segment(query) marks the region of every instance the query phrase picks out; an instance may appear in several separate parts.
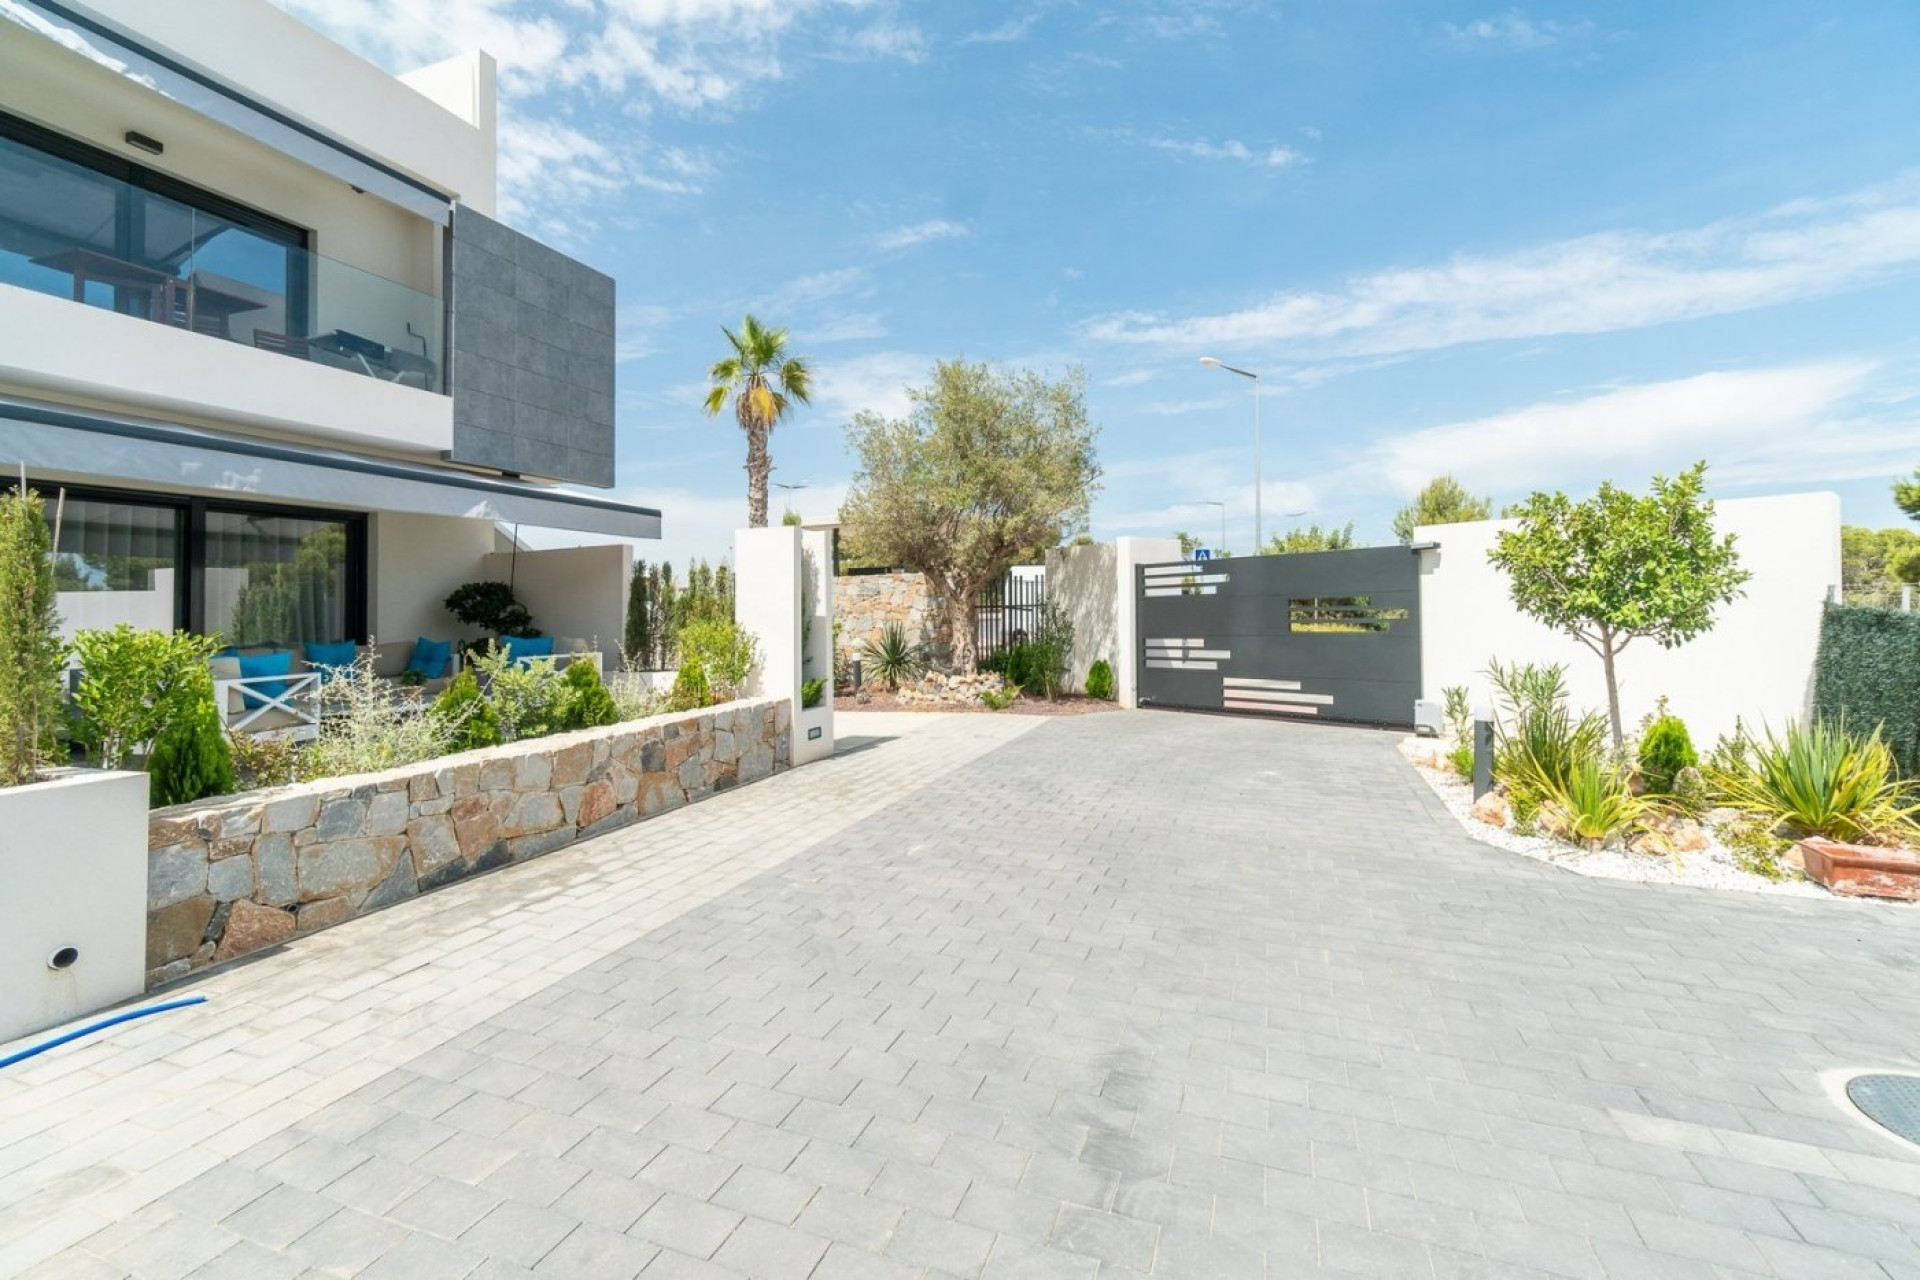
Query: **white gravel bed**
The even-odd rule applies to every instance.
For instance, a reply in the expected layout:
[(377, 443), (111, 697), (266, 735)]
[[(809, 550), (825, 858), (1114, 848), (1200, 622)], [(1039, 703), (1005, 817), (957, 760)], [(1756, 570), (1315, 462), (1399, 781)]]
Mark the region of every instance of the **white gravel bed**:
[(1544, 837), (1523, 837), (1508, 829), (1485, 824), (1469, 815), (1473, 801), (1471, 784), (1449, 770), (1436, 769), (1427, 764), (1436, 748), (1433, 740), (1410, 737), (1401, 742), (1402, 753), (1460, 823), (1466, 833), (1477, 841), (1589, 876), (1654, 884), (1673, 884), (1713, 889), (1825, 898), (1835, 896), (1789, 869), (1789, 878), (1775, 882), (1741, 869), (1707, 826), (1710, 844), (1706, 850), (1681, 854), (1677, 866), (1674, 858), (1633, 853), (1621, 847), (1593, 851)]

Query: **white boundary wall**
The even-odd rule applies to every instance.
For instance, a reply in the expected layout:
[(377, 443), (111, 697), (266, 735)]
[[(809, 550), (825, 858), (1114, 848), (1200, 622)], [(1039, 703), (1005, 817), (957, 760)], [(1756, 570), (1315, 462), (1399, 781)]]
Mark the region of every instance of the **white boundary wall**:
[(1084, 690), (1089, 669), (1096, 660), (1105, 659), (1111, 666), (1115, 660), (1118, 592), (1116, 573), (1116, 549), (1112, 544), (1093, 544), (1049, 549), (1046, 554), (1045, 575), (1047, 598), (1065, 611), (1075, 630), (1068, 670), (1069, 687)]
[(1137, 567), (1144, 564), (1167, 563), (1184, 559), (1179, 541), (1172, 538), (1122, 537), (1115, 541), (1115, 598), (1118, 603), (1114, 639), (1114, 666), (1116, 678), (1116, 700), (1125, 708), (1138, 708), (1138, 600), (1135, 582)]
[[(1713, 629), (1691, 643), (1669, 651), (1648, 640), (1634, 640), (1617, 661), (1624, 721), (1629, 729), (1665, 694), (1702, 751), (1741, 717), (1748, 726), (1781, 724), (1808, 712), (1823, 603), (1840, 582), (1840, 503), (1836, 494), (1821, 492), (1716, 502), (1715, 529), (1735, 535), (1742, 566), (1753, 575), (1742, 597), (1719, 611)], [(1604, 710), (1606, 702), (1602, 661), (1587, 647), (1520, 614), (1511, 603), (1506, 576), (1486, 559), (1498, 531), (1515, 526), (1510, 520), (1418, 528), (1415, 542), (1437, 542), (1439, 548), (1421, 553), (1422, 684), (1425, 698), (1439, 700), (1443, 686), (1466, 685), (1476, 695), (1492, 693), (1484, 674), (1488, 660), (1565, 663), (1574, 707)]]
[[(824, 531), (804, 534), (797, 526), (739, 529), (734, 538), (736, 585), (735, 618), (740, 627), (758, 637), (759, 661), (749, 683), (753, 696), (788, 699), (792, 708), (791, 764), (797, 766), (832, 755), (834, 744), (831, 687), (818, 708), (801, 709), (803, 672), (822, 666), (831, 686), (832, 577), (830, 544)], [(804, 600), (814, 614), (807, 629), (808, 653), (803, 656), (801, 612)], [(803, 574), (813, 573), (813, 586), (803, 594)]]

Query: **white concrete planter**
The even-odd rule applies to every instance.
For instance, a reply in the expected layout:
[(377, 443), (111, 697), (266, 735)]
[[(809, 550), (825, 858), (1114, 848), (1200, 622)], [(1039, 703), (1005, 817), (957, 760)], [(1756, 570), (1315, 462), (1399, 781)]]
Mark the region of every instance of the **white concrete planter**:
[(792, 758), (796, 766), (830, 756), (834, 748), (833, 708), (829, 694), (818, 707), (799, 709), (793, 731)]
[(149, 780), (144, 773), (69, 770), (37, 784), (0, 789), (0, 1042), (21, 1037), (143, 993), (145, 974)]

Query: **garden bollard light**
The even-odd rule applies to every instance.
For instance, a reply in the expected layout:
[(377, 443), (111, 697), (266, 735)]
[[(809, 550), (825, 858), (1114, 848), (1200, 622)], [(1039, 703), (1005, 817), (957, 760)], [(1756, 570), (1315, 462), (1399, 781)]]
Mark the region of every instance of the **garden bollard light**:
[(860, 690), (862, 682), (862, 659), (856, 657), (851, 660), (850, 666), (852, 689), (856, 693)]
[(1490, 704), (1480, 703), (1474, 707), (1473, 732), (1473, 760), (1472, 793), (1476, 801), (1491, 791), (1493, 783), (1494, 736), (1493, 713)]

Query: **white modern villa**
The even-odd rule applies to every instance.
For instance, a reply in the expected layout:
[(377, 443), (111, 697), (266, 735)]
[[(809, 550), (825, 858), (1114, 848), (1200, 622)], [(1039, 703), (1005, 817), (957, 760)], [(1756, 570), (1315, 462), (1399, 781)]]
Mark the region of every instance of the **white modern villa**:
[[(61, 607), (68, 629), (128, 623), (223, 634), (231, 644), (314, 644), (460, 634), (441, 602), (461, 582), (514, 575), (516, 589), (549, 633), (617, 639), (632, 538), (658, 537), (660, 513), (581, 490), (614, 483), (614, 281), (495, 220), (495, 65), (477, 52), (395, 77), (336, 45), (266, 0), (0, 0), (0, 471), (63, 499), (58, 540)], [(607, 545), (515, 554), (514, 525), (606, 536)]]

